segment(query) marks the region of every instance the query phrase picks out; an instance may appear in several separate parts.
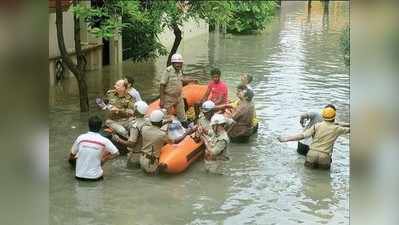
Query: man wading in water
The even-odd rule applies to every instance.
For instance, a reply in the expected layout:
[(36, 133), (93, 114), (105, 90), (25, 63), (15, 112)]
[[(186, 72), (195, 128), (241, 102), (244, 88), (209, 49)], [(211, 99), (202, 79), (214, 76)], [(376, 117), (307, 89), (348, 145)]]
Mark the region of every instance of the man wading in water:
[[(330, 169), (332, 159), (331, 159), (333, 148), (335, 141), (340, 135), (345, 134), (350, 132), (350, 128), (341, 126), (335, 123), (336, 111), (334, 105), (327, 105), (322, 111), (322, 116), (324, 121), (315, 124), (308, 129), (303, 132), (298, 134), (285, 137), (279, 135), (278, 140), (281, 142), (296, 141), (301, 140), (305, 138), (312, 137), (312, 142), (309, 147), (309, 151), (307, 154), (305, 164), (306, 167), (313, 168)], [(344, 125), (349, 126), (349, 123)]]

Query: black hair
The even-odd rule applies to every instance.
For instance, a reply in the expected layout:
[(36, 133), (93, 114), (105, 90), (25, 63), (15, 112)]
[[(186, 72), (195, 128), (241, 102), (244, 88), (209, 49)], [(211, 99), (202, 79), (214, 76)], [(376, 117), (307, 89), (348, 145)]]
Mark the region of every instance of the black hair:
[(161, 121), (159, 122), (151, 122), (151, 124), (160, 128), (161, 126), (162, 128), (163, 122)]
[(251, 102), (254, 96), (254, 94), (252, 90), (248, 89), (246, 89), (244, 93), (244, 97), (247, 101)]
[(253, 78), (253, 76), (252, 75), (246, 74), (246, 76), (248, 84), (252, 82)]
[(247, 86), (242, 84), (239, 84), (236, 88), (240, 90), (246, 90), (247, 88)]
[(212, 75), (210, 76), (217, 75), (221, 76), (221, 72), (220, 69), (216, 68), (212, 69), (210, 75)]
[(336, 110), (335, 106), (331, 104), (327, 104), (324, 108), (331, 108), (335, 110), (336, 112)]
[(91, 117), (90, 117), (88, 122), (89, 130), (92, 132), (96, 132), (100, 131), (100, 130), (102, 126), (102, 120), (97, 116), (93, 116)]
[(133, 78), (131, 77), (126, 77), (126, 80), (131, 84), (133, 84), (135, 82)]

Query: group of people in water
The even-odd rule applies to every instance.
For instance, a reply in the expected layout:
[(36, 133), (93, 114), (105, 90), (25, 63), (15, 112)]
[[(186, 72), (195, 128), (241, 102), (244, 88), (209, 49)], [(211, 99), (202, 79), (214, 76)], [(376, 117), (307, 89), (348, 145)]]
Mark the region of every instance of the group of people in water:
[[(228, 87), (221, 79), (221, 70), (214, 68), (210, 73), (211, 79), (208, 83), (206, 92), (198, 105), (187, 107), (183, 98), (182, 92), (183, 86), (196, 81), (183, 76), (182, 72), (183, 60), (182, 56), (176, 52), (171, 59), (172, 66), (167, 67), (160, 80), (160, 107), (148, 114), (149, 105), (141, 99), (139, 92), (133, 87), (133, 80), (129, 78), (118, 80), (115, 84), (113, 90), (108, 90), (103, 99), (99, 98), (95, 101), (103, 110), (107, 111), (105, 126), (111, 129), (110, 141), (99, 133), (103, 126), (102, 120), (97, 116), (89, 117), (89, 132), (79, 136), (72, 145), (69, 158), (70, 162), (76, 162), (75, 177), (81, 180), (98, 180), (103, 178), (103, 171), (101, 166), (107, 161), (119, 155), (119, 151), (114, 143), (118, 146), (125, 146), (128, 151), (127, 167), (140, 168), (149, 175), (157, 175), (159, 170), (159, 159), (161, 148), (168, 143), (178, 143), (188, 135), (197, 142), (203, 141), (206, 146), (204, 160), (206, 171), (218, 174), (223, 174), (225, 162), (229, 160), (228, 151), (229, 142), (246, 142), (251, 135), (256, 132), (258, 123), (253, 102), (254, 93), (250, 84), (253, 78), (248, 74), (242, 74), (240, 78), (241, 82), (237, 87), (236, 92), (237, 100), (230, 102), (227, 98)], [(309, 113), (302, 115), (300, 121), (305, 128), (302, 133), (278, 138), (280, 142), (305, 140), (298, 143), (298, 152), (306, 155), (305, 165), (314, 168), (330, 168), (332, 151), (335, 140), (339, 135), (349, 132), (349, 124), (335, 123), (336, 108), (332, 105), (326, 105), (321, 114)]]

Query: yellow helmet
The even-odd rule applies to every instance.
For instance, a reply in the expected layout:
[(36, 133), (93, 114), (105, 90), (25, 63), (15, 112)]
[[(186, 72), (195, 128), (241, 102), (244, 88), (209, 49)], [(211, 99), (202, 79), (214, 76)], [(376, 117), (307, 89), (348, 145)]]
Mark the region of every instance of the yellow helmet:
[(326, 107), (328, 108), (324, 108), (322, 111), (322, 117), (325, 119), (323, 120), (330, 121), (334, 120), (336, 115), (336, 111), (332, 108), (330, 107)]

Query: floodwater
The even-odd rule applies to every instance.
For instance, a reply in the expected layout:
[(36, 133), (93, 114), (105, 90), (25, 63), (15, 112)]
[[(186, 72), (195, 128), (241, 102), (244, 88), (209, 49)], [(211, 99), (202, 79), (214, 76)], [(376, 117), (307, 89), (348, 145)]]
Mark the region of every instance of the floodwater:
[[(230, 144), (231, 161), (226, 176), (214, 176), (206, 173), (202, 162), (196, 162), (184, 173), (177, 175), (162, 175), (158, 177), (148, 177), (139, 170), (125, 169), (125, 157), (121, 157), (105, 165), (105, 178), (103, 182), (91, 183), (77, 182), (66, 160), (70, 146), (76, 137), (87, 130), (87, 113), (80, 114), (75, 80), (71, 78), (50, 89), (50, 224), (86, 225), (133, 224), (143, 225), (168, 224), (285, 224), (349, 224), (349, 135), (340, 137), (335, 144), (331, 171), (315, 171), (304, 168), (304, 157), (296, 154), (296, 143), (279, 143), (276, 138), (279, 134), (286, 134), (300, 131), (299, 114), (308, 111), (318, 111), (327, 103), (334, 103), (338, 110), (337, 117), (339, 121), (349, 122), (349, 68), (345, 65), (339, 45), (340, 32), (349, 22), (349, 3), (331, 1), (328, 13), (323, 11), (324, 7), (315, 1), (309, 15), (307, 2), (283, 2), (281, 13), (266, 29), (264, 33), (257, 35), (236, 36), (212, 34), (201, 35), (182, 47), (186, 61), (183, 69), (205, 83), (208, 77), (205, 73), (212, 65), (221, 68), (223, 78), (230, 86), (229, 95), (233, 99), (240, 72), (246, 72), (254, 76), (255, 103), (258, 117), (261, 121), (259, 131), (248, 144)], [(118, 68), (107, 67), (102, 71), (89, 72), (88, 77), (91, 114), (102, 114), (95, 108), (94, 97), (102, 94), (122, 74), (132, 75), (136, 78), (138, 88), (147, 99), (157, 95), (159, 75), (166, 59), (162, 57), (158, 62), (135, 64), (128, 62)]]

